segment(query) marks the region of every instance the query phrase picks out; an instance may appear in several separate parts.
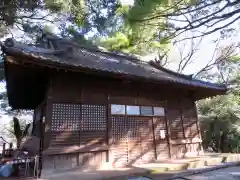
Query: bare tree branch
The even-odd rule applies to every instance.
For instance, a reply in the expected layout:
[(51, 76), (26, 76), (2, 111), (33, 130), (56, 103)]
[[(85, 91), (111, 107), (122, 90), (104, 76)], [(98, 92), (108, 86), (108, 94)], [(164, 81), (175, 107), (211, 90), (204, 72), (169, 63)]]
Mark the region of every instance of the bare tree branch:
[(220, 73), (221, 78), (223, 81), (223, 82), (227, 84), (227, 79), (225, 79), (221, 71), (218, 66), (219, 65), (224, 62), (225, 62), (232, 56), (235, 51), (235, 47), (237, 47), (233, 44), (232, 44), (226, 47), (223, 47), (219, 53), (218, 57), (215, 57), (216, 52), (217, 52), (220, 41), (219, 39), (218, 42), (217, 42), (213, 53), (212, 58), (205, 66), (194, 75), (195, 78), (199, 76), (202, 73), (211, 70), (215, 65), (218, 69), (219, 74)]
[[(162, 30), (171, 32), (169, 37), (166, 37), (170, 39), (180, 35), (187, 31), (195, 30), (202, 27), (207, 27), (208, 30), (199, 35), (189, 38), (196, 38), (208, 35), (225, 28), (228, 27), (239, 19), (240, 19), (240, 8), (236, 7), (240, 5), (240, 0), (219, 0), (209, 1), (199, 0), (196, 4), (192, 5), (190, 4), (180, 3), (178, 7), (173, 6), (165, 11), (155, 11), (142, 18), (139, 19), (135, 17), (129, 19), (133, 22), (143, 26), (147, 24), (155, 26), (160, 26), (165, 18), (166, 19), (174, 24), (174, 22), (176, 27), (171, 26), (161, 29)], [(192, 17), (189, 20), (189, 16)]]
[[(200, 35), (195, 36), (191, 37), (184, 38), (180, 40), (178, 40), (178, 42), (190, 39), (193, 39), (201, 37), (206, 36), (215, 32), (217, 32), (217, 31), (225, 28), (232, 24), (239, 19), (240, 19), (240, 14), (238, 17), (234, 19), (230, 22), (224, 25), (213, 29), (214, 30), (208, 31), (207, 31), (203, 33)], [(180, 33), (178, 33), (178, 35), (183, 34), (181, 33), (185, 32), (185, 30)]]
[[(195, 39), (191, 39), (190, 42), (188, 41), (181, 43), (179, 43), (175, 44), (178, 49), (180, 56), (180, 61), (178, 65), (177, 72), (178, 72), (182, 73), (189, 64), (193, 63), (194, 60), (193, 57), (199, 49), (200, 44), (202, 43), (203, 37), (202, 37), (197, 41), (197, 43)], [(183, 47), (183, 49), (181, 49), (180, 50), (179, 45)], [(186, 49), (186, 47), (190, 47), (190, 49)], [(185, 55), (183, 54), (184, 52), (186, 53)]]

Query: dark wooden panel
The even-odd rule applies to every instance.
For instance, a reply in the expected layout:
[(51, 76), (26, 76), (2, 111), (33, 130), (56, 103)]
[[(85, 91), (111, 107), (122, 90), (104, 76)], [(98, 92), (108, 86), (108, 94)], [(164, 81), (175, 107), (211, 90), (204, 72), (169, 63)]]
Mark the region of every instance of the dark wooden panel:
[(70, 154), (57, 155), (51, 156), (44, 156), (43, 161), (43, 169), (51, 170), (58, 169), (62, 169), (77, 168), (75, 167), (79, 166), (79, 162), (78, 153), (74, 153)]
[(65, 145), (63, 146), (79, 145), (79, 141), (80, 137), (79, 135), (79, 131), (52, 131), (51, 134), (52, 132), (51, 142), (51, 146), (61, 146)]
[(184, 100), (183, 102), (182, 100), (182, 116), (184, 129), (185, 133), (185, 137), (188, 138), (199, 138), (200, 136), (198, 128), (198, 121), (195, 107), (195, 103), (191, 101)]
[[(86, 153), (82, 154), (82, 159), (83, 161), (82, 160), (83, 165), (94, 166), (100, 165), (101, 164), (105, 162), (106, 162), (106, 151), (99, 151), (101, 152), (96, 152)], [(81, 154), (80, 155), (81, 157)]]
[[(82, 99), (83, 103), (89, 103), (94, 104), (99, 103), (97, 104), (101, 103), (106, 104), (108, 100), (107, 88), (103, 88), (99, 87), (96, 88), (96, 86), (86, 86), (82, 87)], [(94, 85), (93, 83), (92, 85)]]
[(129, 88), (129, 86), (119, 86), (119, 88), (114, 88), (112, 87), (109, 91), (109, 103), (114, 104), (120, 104), (137, 105), (138, 103), (138, 94), (137, 92), (133, 87)]
[(169, 120), (169, 124), (170, 128), (171, 139), (184, 139), (184, 135), (182, 121), (181, 112), (180, 110), (172, 109), (168, 109), (167, 118)]
[[(81, 81), (75, 79), (77, 78), (72, 78), (68, 76), (65, 74), (58, 74), (52, 78), (51, 89), (52, 87), (52, 89), (49, 95), (51, 99), (55, 100), (56, 101), (67, 101), (72, 102), (81, 101)], [(77, 83), (78, 82), (80, 83)]]
[(79, 153), (63, 154), (59, 155), (45, 156), (44, 159), (43, 168), (45, 169), (52, 170), (56, 169), (75, 168), (80, 166), (86, 165), (89, 167), (96, 167), (106, 162), (106, 151), (99, 151), (95, 152), (83, 153)]
[(78, 146), (74, 145), (64, 146), (66, 145), (58, 146), (54, 146), (49, 148), (42, 153), (45, 155), (55, 155), (60, 154), (75, 153), (79, 152), (80, 153), (92, 152), (101, 151), (106, 151), (108, 150), (108, 146), (107, 145), (91, 144), (89, 145), (84, 145)]
[(106, 133), (106, 131), (81, 131), (81, 144), (107, 144)]
[(164, 98), (166, 98), (161, 95), (159, 95), (159, 92), (154, 94), (152, 91), (150, 92), (139, 91), (138, 99), (138, 103), (139, 105), (150, 106), (157, 106), (164, 107)]

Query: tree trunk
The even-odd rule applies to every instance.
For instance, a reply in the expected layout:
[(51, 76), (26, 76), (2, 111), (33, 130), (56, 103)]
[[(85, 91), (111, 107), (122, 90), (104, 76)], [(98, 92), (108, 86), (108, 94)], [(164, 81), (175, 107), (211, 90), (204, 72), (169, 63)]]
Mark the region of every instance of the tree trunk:
[(220, 147), (219, 145), (221, 153), (224, 153), (225, 151), (225, 147), (224, 149), (225, 145), (224, 143), (225, 141), (225, 134), (223, 131), (222, 134), (220, 136)]
[(17, 149), (19, 149), (21, 144), (21, 139), (17, 139)]

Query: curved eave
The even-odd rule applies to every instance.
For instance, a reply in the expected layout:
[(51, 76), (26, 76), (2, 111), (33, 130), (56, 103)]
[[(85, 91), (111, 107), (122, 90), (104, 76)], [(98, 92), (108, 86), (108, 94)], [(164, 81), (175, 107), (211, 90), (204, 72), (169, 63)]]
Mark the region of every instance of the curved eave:
[(180, 79), (176, 74), (177, 80), (173, 79), (160, 79), (155, 77), (149, 78), (147, 78), (143, 76), (138, 76), (134, 74), (128, 73), (117, 72), (113, 72), (108, 69), (98, 69), (90, 67), (84, 67), (80, 65), (77, 66), (75, 65), (64, 62), (58, 61), (52, 61), (51, 56), (48, 56), (48, 54), (37, 54), (33, 52), (26, 52), (20, 49), (13, 47), (7, 47), (3, 45), (2, 44), (2, 49), (5, 54), (9, 55), (22, 57), (21, 60), (25, 62), (34, 64), (36, 65), (60, 69), (66, 69), (69, 71), (82, 71), (80, 72), (88, 71), (92, 71), (90, 72), (105, 74), (109, 76), (114, 76), (123, 77), (129, 79), (141, 79), (147, 81), (166, 83), (174, 84), (182, 86), (186, 88), (190, 88), (194, 91), (204, 91), (204, 95), (199, 95), (199, 96), (196, 100), (207, 97), (218, 95), (226, 94), (227, 90), (226, 86), (222, 85), (215, 84), (198, 80), (190, 78), (187, 75), (185, 78), (182, 75)]

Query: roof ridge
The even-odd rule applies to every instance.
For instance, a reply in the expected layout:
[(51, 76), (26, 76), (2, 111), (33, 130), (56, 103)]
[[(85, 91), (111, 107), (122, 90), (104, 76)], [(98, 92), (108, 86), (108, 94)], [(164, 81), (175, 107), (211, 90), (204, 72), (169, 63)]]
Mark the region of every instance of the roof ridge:
[(192, 80), (196, 79), (191, 76), (193, 75), (187, 75), (173, 71), (169, 69), (163, 67), (157, 63), (152, 60), (150, 60), (149, 63), (150, 65), (159, 70), (166, 71), (164, 72), (170, 73), (174, 75), (178, 76)]
[(130, 56), (115, 53), (115, 52), (108, 51), (104, 51), (100, 49), (83, 46), (76, 42), (73, 42), (75, 41), (63, 37), (59, 37), (52, 33), (47, 32), (43, 34), (47, 34), (51, 36), (46, 38), (58, 39), (66, 41), (71, 44), (78, 47), (89, 51), (102, 53), (113, 56), (123, 58), (128, 58), (127, 60), (131, 61), (135, 63), (149, 64), (150, 65), (159, 70), (166, 71), (164, 72), (170, 73), (174, 75), (189, 79), (193, 79), (192, 76), (193, 75), (186, 75), (181, 73), (175, 72), (169, 69), (167, 69), (154, 62), (155, 61), (151, 60), (148, 62), (145, 61), (140, 59), (140, 58), (129, 55)]
[(139, 58), (135, 57), (134, 57), (129, 54), (129, 56), (125, 55), (118, 54), (114, 52), (108, 51), (104, 51), (100, 49), (96, 48), (87, 47), (80, 44), (76, 42), (74, 42), (74, 41), (63, 37), (59, 37), (52, 33), (46, 32), (45, 31), (44, 35), (50, 35), (45, 38), (49, 39), (62, 40), (67, 42), (77, 47), (87, 50), (95, 52), (103, 53), (108, 55), (112, 55), (116, 57), (127, 58), (132, 58), (127, 60), (133, 60), (133, 62), (138, 62), (147, 63)]

